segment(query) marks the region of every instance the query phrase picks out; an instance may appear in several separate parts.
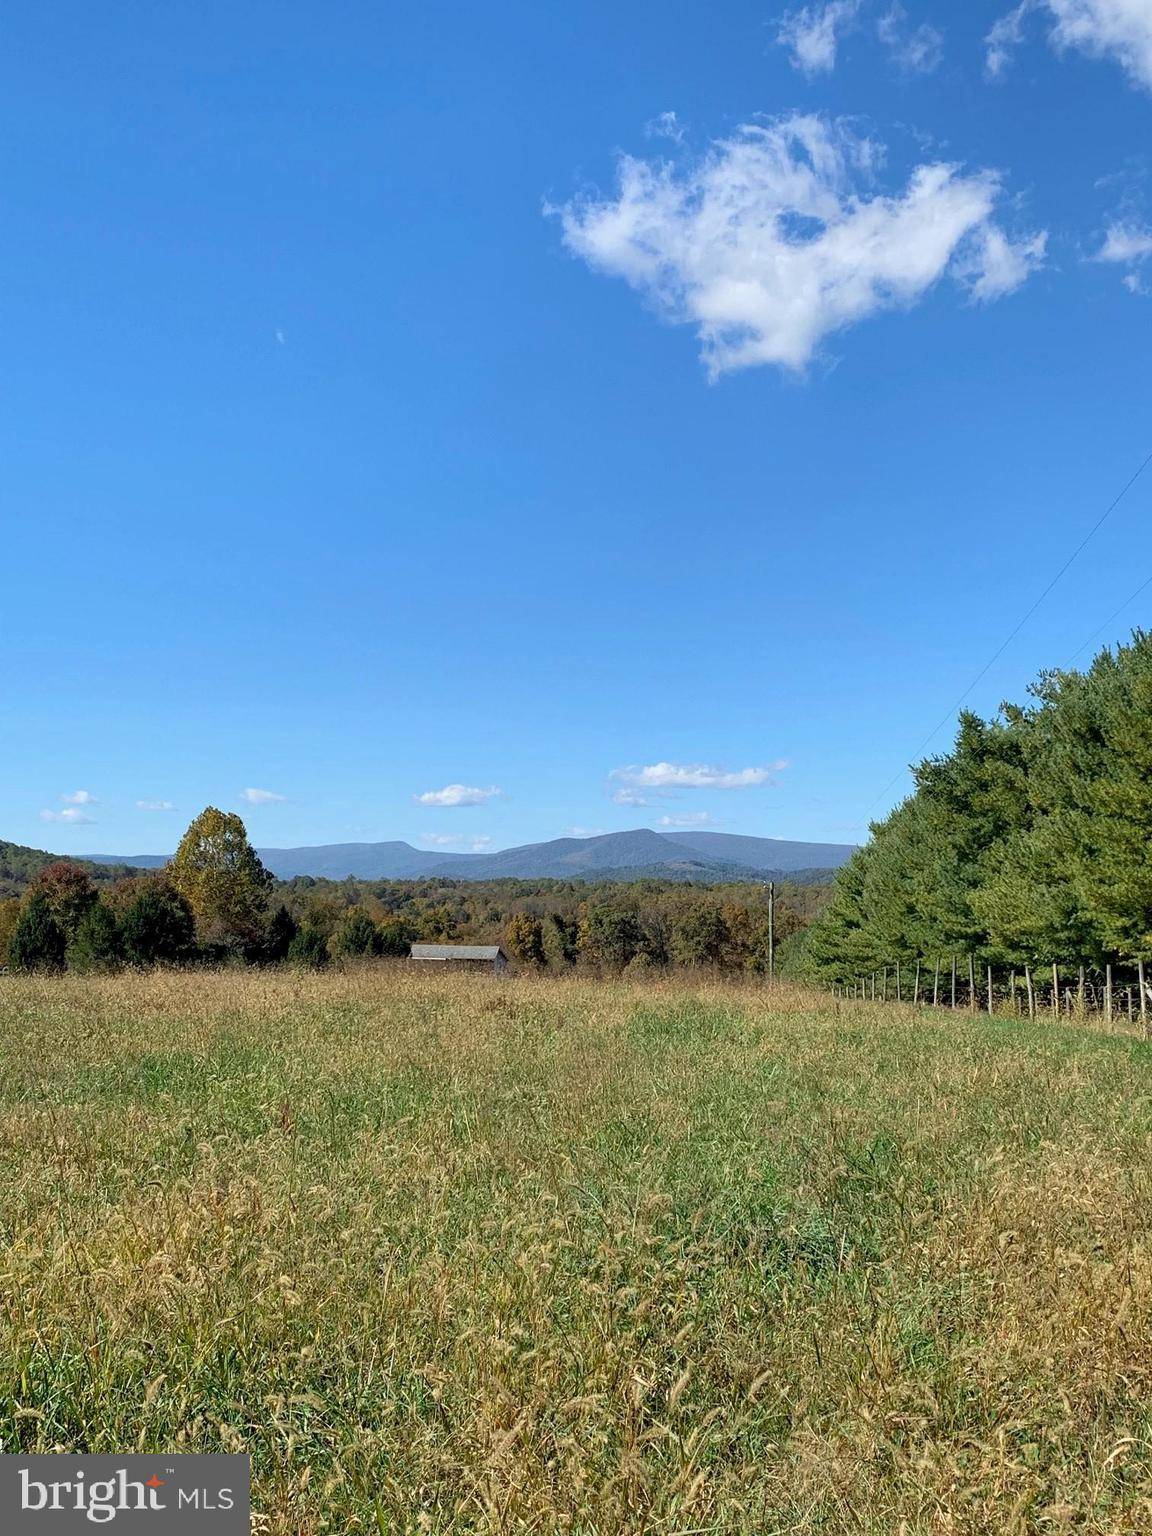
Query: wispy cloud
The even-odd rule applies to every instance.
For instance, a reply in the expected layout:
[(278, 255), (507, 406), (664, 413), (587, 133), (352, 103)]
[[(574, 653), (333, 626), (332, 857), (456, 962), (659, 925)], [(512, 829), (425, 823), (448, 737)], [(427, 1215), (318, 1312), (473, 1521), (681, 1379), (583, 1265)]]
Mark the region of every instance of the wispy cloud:
[(633, 765), (612, 770), (609, 777), (630, 789), (651, 789), (655, 790), (693, 788), (728, 790), (751, 788), (772, 783), (779, 772), (788, 765), (784, 760), (770, 764), (732, 771), (709, 765), (689, 765), (660, 762), (645, 766)]
[(677, 144), (681, 143), (685, 136), (685, 129), (679, 120), (676, 111), (663, 111), (645, 125), (644, 132), (647, 138), (666, 138)]
[(877, 34), (899, 68), (908, 74), (929, 74), (938, 67), (943, 57), (944, 36), (941, 31), (927, 22), (910, 27), (907, 13), (901, 4), (895, 2), (891, 8), (879, 17), (876, 26)]
[(1025, 17), (1033, 7), (1033, 0), (1021, 0), (1021, 3), (1001, 17), (995, 22), (985, 38), (985, 66), (990, 78), (999, 78), (1004, 73), (1023, 37)]
[(264, 806), (285, 801), (286, 797), (282, 794), (261, 788), (249, 787), (241, 790), (239, 798), (247, 804), (255, 807)]
[[(840, 42), (852, 32), (863, 30), (865, 13), (871, 8), (862, 0), (827, 0), (821, 4), (812, 4), (789, 11), (782, 16), (776, 41), (790, 54), (793, 67), (809, 75), (831, 72), (836, 66)], [(910, 74), (927, 74), (937, 68), (943, 56), (943, 32), (927, 22), (912, 25), (900, 0), (893, 0), (892, 5), (875, 17), (874, 28), (876, 35), (901, 70)]]
[(140, 799), (136, 801), (136, 809), (148, 812), (166, 812), (176, 810), (175, 806), (172, 802), (161, 799)]
[(615, 791), (612, 795), (612, 800), (615, 804), (627, 807), (648, 807), (653, 803), (650, 798), (642, 794), (637, 790), (629, 788), (623, 788)]
[(660, 818), (658, 825), (665, 829), (698, 829), (716, 825), (715, 819), (707, 812), (696, 812), (677, 815), (665, 815)]
[(581, 826), (572, 826), (565, 829), (564, 836), (582, 839), (605, 835), (605, 828), (588, 828)]
[(1152, 7), (1147, 0), (1024, 0), (998, 20), (986, 37), (986, 66), (991, 77), (1001, 76), (1023, 37), (1025, 18), (1032, 12), (1042, 13), (1050, 21), (1048, 40), (1057, 50), (1074, 49), (1094, 58), (1109, 60), (1119, 65), (1136, 85), (1152, 90)]
[(501, 789), (495, 786), (484, 788), (455, 783), (448, 785), (441, 789), (428, 791), (415, 795), (414, 799), (421, 805), (444, 808), (464, 807), (481, 805), (501, 795)]
[(837, 51), (840, 40), (854, 26), (860, 7), (860, 0), (827, 0), (822, 4), (807, 5), (785, 13), (781, 18), (776, 41), (790, 53), (793, 67), (807, 74), (826, 73), (835, 67)]
[(1109, 226), (1103, 243), (1092, 259), (1098, 262), (1123, 266), (1127, 268), (1121, 279), (1130, 292), (1140, 295), (1147, 294), (1148, 288), (1141, 268), (1152, 254), (1152, 229), (1137, 222), (1116, 222)]
[(1152, 255), (1152, 229), (1133, 224), (1114, 224), (1109, 227), (1103, 244), (1094, 259), (1106, 263), (1129, 264), (1142, 261)]
[(420, 834), (420, 841), (436, 848), (453, 848), (464, 849), (471, 852), (483, 852), (489, 849), (493, 840), (489, 835), (434, 834)]
[(79, 789), (73, 792), (61, 794), (60, 799), (62, 803), (75, 806), (92, 806), (98, 803), (96, 797), (87, 790)]
[(709, 377), (761, 364), (803, 371), (827, 336), (885, 311), (910, 309), (947, 275), (980, 299), (1006, 293), (1010, 269), (1017, 287), (1038, 263), (1042, 237), (1035, 232), (1013, 242), (995, 219), (1003, 195), (998, 173), (937, 162), (918, 165), (900, 190), (884, 192), (875, 184), (885, 156), (882, 146), (859, 136), (845, 123), (814, 115), (795, 115), (764, 123), (745, 124), (698, 159), (676, 161), (621, 158), (615, 194), (575, 199), (559, 211), (566, 247), (595, 270), (624, 279), (671, 322), (695, 326)]
[(73, 807), (62, 810), (43, 809), (39, 813), (40, 819), (45, 822), (73, 825), (88, 825), (95, 824), (93, 818), (89, 817), (84, 811), (78, 808)]

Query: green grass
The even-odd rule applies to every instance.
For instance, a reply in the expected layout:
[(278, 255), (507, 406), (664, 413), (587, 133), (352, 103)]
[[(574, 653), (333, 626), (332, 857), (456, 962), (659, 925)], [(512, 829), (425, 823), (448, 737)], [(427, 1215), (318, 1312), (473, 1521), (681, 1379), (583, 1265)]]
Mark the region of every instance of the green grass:
[(454, 979), (368, 969), (323, 977), (249, 973), (0, 982), (0, 1427), (4, 1450), (246, 1450), (253, 1456), (257, 1531), (672, 1533), (1147, 1533), (1152, 1524), (1152, 1047), (1079, 1028), (861, 1005), (842, 1009), (799, 993), (708, 982)]

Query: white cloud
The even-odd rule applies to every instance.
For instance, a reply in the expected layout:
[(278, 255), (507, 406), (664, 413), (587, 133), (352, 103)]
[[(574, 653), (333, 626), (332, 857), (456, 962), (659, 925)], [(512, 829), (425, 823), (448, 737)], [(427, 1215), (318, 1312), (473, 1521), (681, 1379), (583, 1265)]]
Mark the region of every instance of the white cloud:
[(1131, 293), (1142, 296), (1148, 293), (1148, 286), (1139, 268), (1152, 254), (1152, 229), (1135, 222), (1116, 222), (1109, 226), (1102, 246), (1092, 259), (1098, 262), (1125, 266), (1129, 269), (1120, 280)]
[[(893, 194), (873, 187), (884, 150), (841, 123), (814, 115), (796, 115), (761, 124), (745, 124), (699, 159), (681, 164), (622, 157), (615, 196), (576, 199), (560, 210), (565, 246), (596, 270), (623, 278), (671, 321), (695, 326), (710, 377), (763, 363), (801, 371), (827, 335), (886, 310), (910, 308), (947, 274), (978, 296), (1006, 291), (991, 268), (1005, 269), (1003, 250), (1035, 252), (1039, 235), (1014, 245), (992, 219), (1001, 195), (1000, 177), (990, 169), (964, 173), (955, 165), (936, 162), (916, 166), (903, 189)], [(1031, 271), (1035, 257), (1019, 255), (1018, 264)]]
[(982, 232), (967, 261), (960, 264), (958, 270), (969, 278), (971, 298), (977, 302), (991, 302), (1012, 292), (1023, 284), (1031, 273), (1043, 265), (1047, 243), (1047, 233), (1042, 232), (1028, 239), (1013, 243), (996, 225), (988, 225)]
[(457, 834), (420, 834), (420, 840), (437, 848), (464, 848), (472, 852), (483, 852), (488, 850), (492, 842), (491, 836), (485, 835), (466, 836)]
[(781, 18), (777, 42), (790, 53), (793, 67), (809, 74), (828, 72), (835, 68), (837, 48), (841, 36), (853, 27), (861, 0), (826, 0), (825, 4), (815, 4), (787, 12)]
[(68, 805), (81, 806), (89, 806), (97, 804), (96, 797), (86, 790), (80, 789), (74, 792), (62, 794), (60, 798), (61, 802)]
[(1033, 4), (1033, 0), (1021, 0), (1020, 4), (996, 21), (985, 38), (986, 53), (985, 58), (986, 71), (990, 77), (997, 78), (1003, 74), (1014, 52), (1022, 41), (1024, 21)]
[(148, 812), (167, 812), (177, 809), (173, 803), (163, 799), (140, 799), (136, 801), (137, 809)]
[(587, 828), (580, 826), (573, 826), (566, 828), (564, 836), (581, 839), (604, 836), (606, 829), (601, 828)]
[(1049, 42), (1058, 49), (1075, 49), (1091, 57), (1110, 60), (1119, 64), (1136, 84), (1152, 90), (1152, 4), (1147, 0), (1022, 0), (1018, 6), (996, 22), (986, 38), (988, 73), (999, 76), (1022, 37), (1025, 16), (1033, 10), (1042, 11), (1051, 19)]
[(614, 804), (629, 807), (647, 807), (652, 804), (652, 800), (633, 789), (619, 789), (611, 797)]
[(907, 24), (907, 13), (898, 1), (877, 20), (877, 34), (900, 68), (911, 74), (929, 74), (938, 67), (943, 57), (943, 33), (927, 22), (908, 29)]
[[(614, 769), (608, 777), (634, 789), (656, 789), (702, 788), (728, 790), (761, 786), (773, 782), (775, 774), (788, 765), (781, 761), (762, 767), (751, 767), (733, 772), (709, 765), (684, 765), (662, 762), (646, 766), (631, 766)], [(623, 803), (644, 803), (642, 800)]]
[(665, 829), (697, 829), (716, 825), (715, 819), (708, 812), (697, 812), (678, 815), (665, 815), (660, 818), (658, 825)]
[(266, 789), (250, 787), (242, 790), (239, 797), (243, 801), (252, 806), (262, 806), (285, 801), (286, 796)]
[(427, 806), (442, 807), (462, 807), (479, 805), (501, 795), (502, 791), (497, 787), (480, 788), (458, 784), (450, 784), (439, 790), (429, 791), (413, 796), (417, 803)]
[(1123, 264), (1132, 264), (1142, 261), (1152, 254), (1152, 230), (1138, 225), (1117, 223), (1108, 228), (1104, 243), (1094, 259), (1101, 262)]
[(96, 823), (79, 808), (70, 808), (59, 811), (47, 809), (40, 811), (39, 816), (42, 821), (72, 825), (90, 825)]

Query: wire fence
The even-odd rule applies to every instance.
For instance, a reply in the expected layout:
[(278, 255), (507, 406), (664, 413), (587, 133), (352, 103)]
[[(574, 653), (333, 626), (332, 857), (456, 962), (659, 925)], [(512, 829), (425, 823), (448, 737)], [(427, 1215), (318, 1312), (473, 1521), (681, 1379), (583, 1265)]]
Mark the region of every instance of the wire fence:
[(1110, 1021), (1122, 1017), (1148, 1031), (1152, 997), (1143, 960), (1124, 966), (1109, 964), (1100, 969), (1057, 965), (1000, 967), (978, 963), (972, 955), (894, 963), (831, 987), (838, 1000), (909, 1003), (918, 1006), (1021, 1017), (1084, 1018), (1092, 1014)]

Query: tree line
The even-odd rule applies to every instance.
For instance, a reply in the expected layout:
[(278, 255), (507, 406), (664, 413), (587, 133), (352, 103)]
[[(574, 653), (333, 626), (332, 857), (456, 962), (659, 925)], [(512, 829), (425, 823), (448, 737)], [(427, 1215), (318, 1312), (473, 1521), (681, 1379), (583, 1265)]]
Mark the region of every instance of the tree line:
[(0, 901), (0, 963), (21, 971), (107, 971), (127, 967), (233, 962), (323, 967), (335, 960), (404, 957), (413, 941), (500, 943), (520, 965), (551, 971), (584, 965), (611, 972), (682, 965), (762, 972), (768, 968), (771, 945), (785, 946), (817, 911), (824, 892), (812, 885), (779, 885), (770, 931), (767, 889), (743, 884), (703, 888), (659, 880), (593, 884), (571, 881), (327, 881), (305, 876), (277, 884), (256, 855), (240, 818), (210, 807), (194, 820), (165, 869), (94, 882), (94, 870), (65, 860), (41, 861), (22, 896)]
[(829, 903), (795, 948), (793, 969), (834, 986), (883, 987), (885, 995), (926, 998), (930, 984), (953, 995), (957, 970), (961, 994), (990, 1002), (997, 991), (1022, 992), (1033, 1009), (1042, 988), (1049, 1006), (1094, 989), (1111, 1000), (1112, 975), (1119, 967), (1126, 985), (1143, 983), (1145, 965), (1152, 960), (1152, 636), (1136, 630), (1129, 644), (1101, 652), (1086, 671), (1054, 670), (1041, 674), (1026, 705), (1005, 704), (992, 721), (964, 712), (952, 752), (920, 763), (914, 770), (915, 791), (871, 831), (871, 839), (838, 873)]

